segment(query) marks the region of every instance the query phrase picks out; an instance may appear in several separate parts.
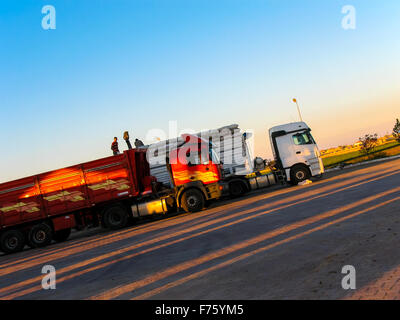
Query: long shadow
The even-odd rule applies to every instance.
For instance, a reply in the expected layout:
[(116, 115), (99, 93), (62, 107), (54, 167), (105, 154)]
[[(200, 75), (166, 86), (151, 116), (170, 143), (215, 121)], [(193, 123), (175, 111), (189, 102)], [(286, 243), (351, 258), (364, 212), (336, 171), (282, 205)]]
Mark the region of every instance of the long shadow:
[[(231, 246), (231, 248), (223, 248), (221, 252), (222, 256), (225, 256), (228, 252), (232, 253), (240, 249), (242, 249), (261, 242), (266, 240), (277, 236), (277, 235), (286, 233), (289, 231), (295, 230), (308, 225), (310, 226), (314, 223), (326, 218), (332, 217), (340, 213), (348, 211), (349, 207), (341, 208), (336, 210), (306, 219), (301, 222), (296, 222), (288, 226), (283, 227), (279, 229), (268, 233), (263, 236), (258, 236), (254, 238), (244, 242)], [(380, 194), (361, 201), (352, 207), (356, 208), (359, 204), (368, 202), (378, 198), (384, 196), (398, 192), (399, 190), (396, 189), (391, 191)], [(27, 289), (10, 296), (12, 297), (24, 295), (28, 293), (31, 289)], [(210, 257), (201, 257), (202, 261), (196, 261), (195, 265), (196, 264), (203, 263), (209, 261)], [(382, 203), (375, 206), (371, 206), (365, 210), (369, 211), (375, 208), (383, 205), (386, 203)], [(321, 227), (316, 227), (312, 232), (316, 231), (321, 229)], [(358, 215), (366, 212), (363, 209)], [(40, 289), (34, 288), (32, 292)], [(308, 230), (304, 235), (310, 233)], [(189, 267), (193, 267), (193, 262), (191, 266), (189, 263)], [(354, 216), (354, 214), (350, 214), (349, 216)], [(215, 256), (213, 252), (211, 257)], [(130, 286), (129, 290), (133, 289)], [(331, 225), (332, 221), (328, 224)], [(280, 241), (278, 244), (282, 244)], [(146, 283), (149, 281), (145, 281)], [(110, 297), (109, 295), (106, 297)]]
[[(114, 295), (98, 295), (93, 297), (98, 298), (130, 298), (134, 299), (165, 298), (165, 293), (169, 290), (181, 286), (190, 281), (198, 279), (196, 285), (207, 286), (207, 282), (204, 277), (212, 272), (218, 272), (223, 273), (225, 269), (232, 267), (232, 265), (249, 259), (275, 248), (300, 240), (305, 237), (309, 236), (316, 232), (320, 232), (335, 225), (357, 217), (363, 214), (369, 214), (380, 207), (396, 202), (399, 203), (400, 197), (396, 197), (381, 204), (369, 207), (369, 208), (357, 211), (350, 211), (345, 215), (337, 219), (333, 219), (317, 226), (307, 226), (307, 230), (299, 230), (300, 232), (281, 239), (275, 242), (254, 249), (243, 251), (237, 255), (228, 259), (221, 259), (214, 263), (205, 263), (194, 270), (188, 270), (188, 272), (184, 272), (165, 274), (166, 278), (159, 276), (154, 278), (154, 283), (149, 280), (142, 282), (138, 281), (136, 286), (129, 286), (130, 292), (120, 289), (114, 292)], [(398, 267), (400, 261), (400, 257), (397, 257), (396, 261), (392, 261), (391, 265), (387, 265), (383, 271), (374, 275), (375, 278), (380, 278), (387, 270), (391, 270), (393, 266)], [(346, 291), (341, 289), (341, 276), (337, 277), (337, 289), (335, 291), (337, 298), (346, 297)], [(332, 269), (332, 265), (326, 265), (324, 269), (319, 272), (328, 272)], [(314, 294), (306, 293), (316, 299), (322, 298), (318, 293)], [(339, 271), (344, 263), (340, 263), (335, 266)], [(301, 299), (304, 297), (300, 296), (292, 296), (289, 298)], [(189, 286), (192, 292), (197, 291), (193, 285)], [(281, 285), (286, 281), (283, 277), (280, 281)], [(381, 258), (378, 250), (377, 252), (377, 259)], [(174, 299), (173, 295), (169, 292), (168, 296)], [(330, 251), (326, 251), (325, 255), (330, 255)], [(286, 290), (290, 291), (291, 286), (290, 284)], [(232, 299), (232, 297), (225, 297), (222, 299)], [(211, 282), (209, 289), (213, 290)], [(218, 278), (217, 274), (213, 279)], [(239, 287), (235, 290), (240, 291)], [(399, 274), (398, 268), (396, 274)], [(362, 281), (358, 281), (363, 285)], [(272, 298), (275, 295), (271, 294)], [(164, 293), (161, 297), (159, 295)]]
[[(38, 257), (62, 251), (64, 250), (64, 245), (60, 245), (62, 247), (55, 247), (43, 249), (38, 249), (31, 253), (28, 257), (24, 256), (21, 260), (13, 261), (5, 260), (6, 264), (0, 265), (0, 268), (12, 264), (16, 264), (33, 259), (37, 259)], [(134, 230), (142, 229), (147, 227), (145, 226), (136, 227), (121, 231), (105, 235), (102, 232), (100, 235), (96, 235), (85, 244), (96, 242), (99, 238), (108, 239), (126, 234), (130, 234)], [(171, 224), (160, 224), (156, 231), (162, 231), (172, 227), (173, 228), (179, 227), (183, 228), (189, 223), (200, 223), (206, 220), (202, 217), (196, 221), (198, 222), (186, 219), (179, 221), (175, 221)], [(264, 197), (258, 201), (253, 198), (262, 195), (263, 197), (266, 192), (274, 192), (274, 190), (267, 190), (265, 189), (238, 200), (237, 209), (240, 209), (240, 202), (249, 199), (253, 199), (253, 205), (257, 205), (258, 202), (265, 201)], [(284, 193), (268, 196), (272, 201), (289, 196), (294, 192), (298, 192), (297, 188), (286, 188)], [(342, 182), (349, 180), (353, 180), (358, 177), (371, 175), (368, 171), (356, 174), (346, 177), (341, 177)], [(321, 186), (327, 183), (331, 183), (333, 181), (320, 181), (317, 186), (308, 186), (308, 191), (321, 188)], [(77, 247), (81, 246), (81, 239), (69, 243), (69, 248)], [(222, 201), (220, 204), (214, 205), (214, 209), (216, 209), (227, 204)], [(216, 215), (212, 215), (212, 211), (208, 213), (208, 218), (211, 219)], [(179, 213), (175, 213), (169, 217), (178, 217)], [(384, 172), (380, 175), (383, 175), (385, 171), (388, 171), (388, 168), (383, 168)], [(154, 231), (151, 226), (148, 231)], [(375, 176), (376, 177), (380, 176), (378, 172)], [(249, 205), (248, 203), (244, 203), (243, 206)], [(160, 219), (161, 221), (165, 221), (165, 219)], [(40, 253), (36, 252), (40, 250)]]
[[(255, 210), (250, 213), (254, 213), (256, 214), (261, 211), (262, 213), (262, 209), (258, 209), (260, 210)], [(128, 251), (133, 249), (133, 247), (130, 248), (126, 248), (128, 249), (123, 252), (128, 252)], [(24, 269), (28, 267), (32, 267), (30, 266), (26, 266), (26, 265), (21, 269)], [(114, 255), (117, 255), (118, 254), (118, 250), (117, 252), (114, 252)], [(96, 260), (98, 260), (102, 259), (102, 257), (100, 257)], [(237, 224), (240, 221), (236, 221)], [(169, 238), (173, 238), (173, 234), (172, 236)], [(15, 271), (14, 267), (13, 269), (12, 267), (13, 271)], [(159, 241), (156, 241), (152, 243), (158, 242)], [(139, 246), (133, 246), (136, 247), (141, 247)], [(107, 257), (108, 255), (106, 254), (105, 256)], [(186, 230), (183, 232), (186, 233)], [(308, 201), (306, 200), (308, 199), (304, 200), (304, 201)], [(297, 201), (296, 203), (298, 203)], [(35, 264), (36, 266), (36, 263)]]

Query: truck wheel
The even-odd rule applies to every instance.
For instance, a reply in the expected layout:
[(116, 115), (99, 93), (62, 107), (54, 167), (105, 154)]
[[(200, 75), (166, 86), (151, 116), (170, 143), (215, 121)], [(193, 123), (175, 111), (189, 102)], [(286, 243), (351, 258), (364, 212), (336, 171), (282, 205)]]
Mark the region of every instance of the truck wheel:
[(45, 223), (39, 223), (41, 224), (34, 225), (30, 230), (28, 234), (28, 245), (32, 248), (39, 248), (44, 247), (50, 244), (53, 236), (53, 232), (51, 227), (47, 224)]
[(181, 205), (186, 212), (197, 212), (203, 209), (205, 205), (205, 200), (203, 195), (199, 190), (193, 189), (189, 189), (183, 193), (181, 200)]
[(246, 192), (246, 188), (244, 184), (241, 182), (237, 181), (229, 184), (229, 191), (231, 196), (234, 197), (239, 197), (245, 194)]
[(25, 245), (25, 239), (24, 235), (21, 231), (17, 230), (8, 230), (1, 234), (0, 239), (0, 249), (5, 253), (13, 253), (21, 251)]
[(69, 228), (70, 229), (66, 229), (60, 230), (55, 232), (53, 238), (56, 242), (62, 242), (67, 240), (71, 233), (71, 229)]
[(297, 184), (310, 178), (310, 173), (308, 168), (300, 165), (301, 166), (296, 166), (291, 169), (291, 182), (293, 185), (297, 185)]
[(128, 213), (127, 213), (126, 209), (121, 206), (114, 206), (106, 209), (105, 210), (103, 214), (103, 219), (105, 227), (114, 230), (122, 228), (126, 226), (128, 221)]

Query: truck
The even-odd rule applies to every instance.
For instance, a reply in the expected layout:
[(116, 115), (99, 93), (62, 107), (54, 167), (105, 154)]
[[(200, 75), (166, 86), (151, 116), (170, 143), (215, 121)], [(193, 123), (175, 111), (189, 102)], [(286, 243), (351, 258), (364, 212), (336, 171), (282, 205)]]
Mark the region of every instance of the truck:
[[(80, 230), (86, 227), (103, 226), (110, 229), (122, 228), (139, 217), (154, 214), (164, 214), (176, 209), (182, 209), (187, 212), (195, 212), (204, 208), (208, 202), (221, 197), (223, 187), (220, 183), (222, 176), (219, 162), (209, 150), (207, 141), (192, 135), (182, 135), (181, 140), (170, 150), (168, 162), (164, 165), (173, 185), (167, 187), (161, 184), (151, 175), (145, 149), (129, 149), (118, 155), (103, 158), (67, 167), (0, 184), (0, 250), (5, 253), (12, 253), (20, 251), (27, 245), (33, 248), (43, 247), (54, 241), (59, 242), (67, 240), (73, 228)], [(198, 153), (198, 159), (191, 159)]]
[[(274, 165), (259, 167), (252, 157), (248, 142), (251, 136), (250, 132), (242, 132), (236, 124), (194, 134), (184, 134), (177, 138), (134, 149), (130, 148), (119, 155), (104, 158), (0, 184), (0, 250), (6, 253), (12, 253), (22, 250), (26, 244), (33, 248), (46, 246), (53, 241), (59, 242), (67, 240), (73, 228), (80, 230), (86, 227), (102, 226), (111, 229), (122, 228), (140, 217), (156, 214), (164, 214), (177, 210), (188, 212), (196, 212), (205, 208), (207, 204), (224, 196), (238, 197), (252, 190), (263, 188), (280, 182), (285, 183), (297, 184), (310, 178), (322, 176), (324, 169), (317, 145), (311, 134), (311, 130), (303, 121), (277, 126), (269, 129), (269, 138), (274, 156)], [(229, 156), (233, 161), (224, 162)]]
[[(210, 149), (214, 150), (219, 159), (225, 159), (222, 163), (222, 177), (221, 184), (225, 185), (224, 192), (232, 197), (238, 197), (252, 190), (263, 188), (279, 183), (296, 185), (313, 177), (321, 177), (324, 172), (324, 168), (318, 147), (311, 133), (311, 128), (304, 122), (294, 122), (272, 127), (268, 131), (269, 140), (274, 158), (273, 165), (268, 166), (262, 163), (258, 167), (256, 162), (263, 159), (253, 158), (249, 141), (252, 136), (251, 132), (242, 131), (237, 124), (233, 124), (210, 130), (206, 130), (193, 134), (210, 143)], [(171, 185), (170, 176), (164, 166), (152, 161), (150, 156), (150, 170), (157, 180), (167, 185)], [(167, 155), (165, 146), (175, 143), (181, 138), (176, 138), (156, 143), (152, 147), (158, 151), (158, 157)]]
[[(236, 173), (225, 178), (225, 182), (229, 184), (229, 189), (230, 195), (235, 197), (240, 196), (252, 190), (268, 187), (277, 183), (296, 185), (310, 179), (312, 177), (321, 178), (324, 172), (324, 168), (319, 149), (311, 133), (311, 128), (304, 122), (295, 122), (272, 127), (268, 130), (268, 134), (274, 159), (273, 163), (267, 166), (262, 166), (261, 169), (256, 170), (254, 165), (253, 172), (238, 174)], [(246, 136), (244, 133), (244, 140)]]

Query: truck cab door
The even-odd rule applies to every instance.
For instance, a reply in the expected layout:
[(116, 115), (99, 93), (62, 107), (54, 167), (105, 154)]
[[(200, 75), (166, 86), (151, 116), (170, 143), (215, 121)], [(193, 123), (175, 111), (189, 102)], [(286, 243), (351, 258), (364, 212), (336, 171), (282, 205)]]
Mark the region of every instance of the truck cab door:
[(320, 174), (324, 172), (322, 161), (320, 157), (320, 153), (316, 143), (311, 134), (309, 130), (298, 132), (291, 134), (291, 139), (292, 139), (294, 155), (298, 163), (303, 163), (309, 166), (312, 176)]
[(221, 179), (221, 176), (218, 163), (214, 163), (207, 155), (203, 156), (196, 149), (191, 152), (186, 152), (186, 159), (183, 158), (175, 163), (171, 164), (171, 170), (175, 186), (179, 186), (187, 183), (197, 181), (201, 181), (205, 185), (217, 182)]

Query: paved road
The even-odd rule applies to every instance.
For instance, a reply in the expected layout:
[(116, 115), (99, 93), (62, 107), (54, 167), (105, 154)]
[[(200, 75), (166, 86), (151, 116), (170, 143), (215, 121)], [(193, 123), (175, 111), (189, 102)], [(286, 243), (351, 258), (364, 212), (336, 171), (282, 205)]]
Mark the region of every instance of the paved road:
[[(5, 299), (337, 299), (400, 298), (400, 159), (330, 174), (322, 180), (309, 185), (258, 192), (234, 202), (227, 202), (196, 214), (169, 217), (115, 232), (104, 232), (83, 236), (76, 233), (73, 240), (42, 249), (28, 250), (17, 254), (0, 257), (0, 298)], [(56, 290), (43, 290), (41, 284), (42, 277), (41, 270), (44, 265), (53, 265), (57, 271)], [(356, 271), (356, 290), (343, 290), (341, 283), (344, 276), (341, 272), (344, 265), (353, 265)]]

